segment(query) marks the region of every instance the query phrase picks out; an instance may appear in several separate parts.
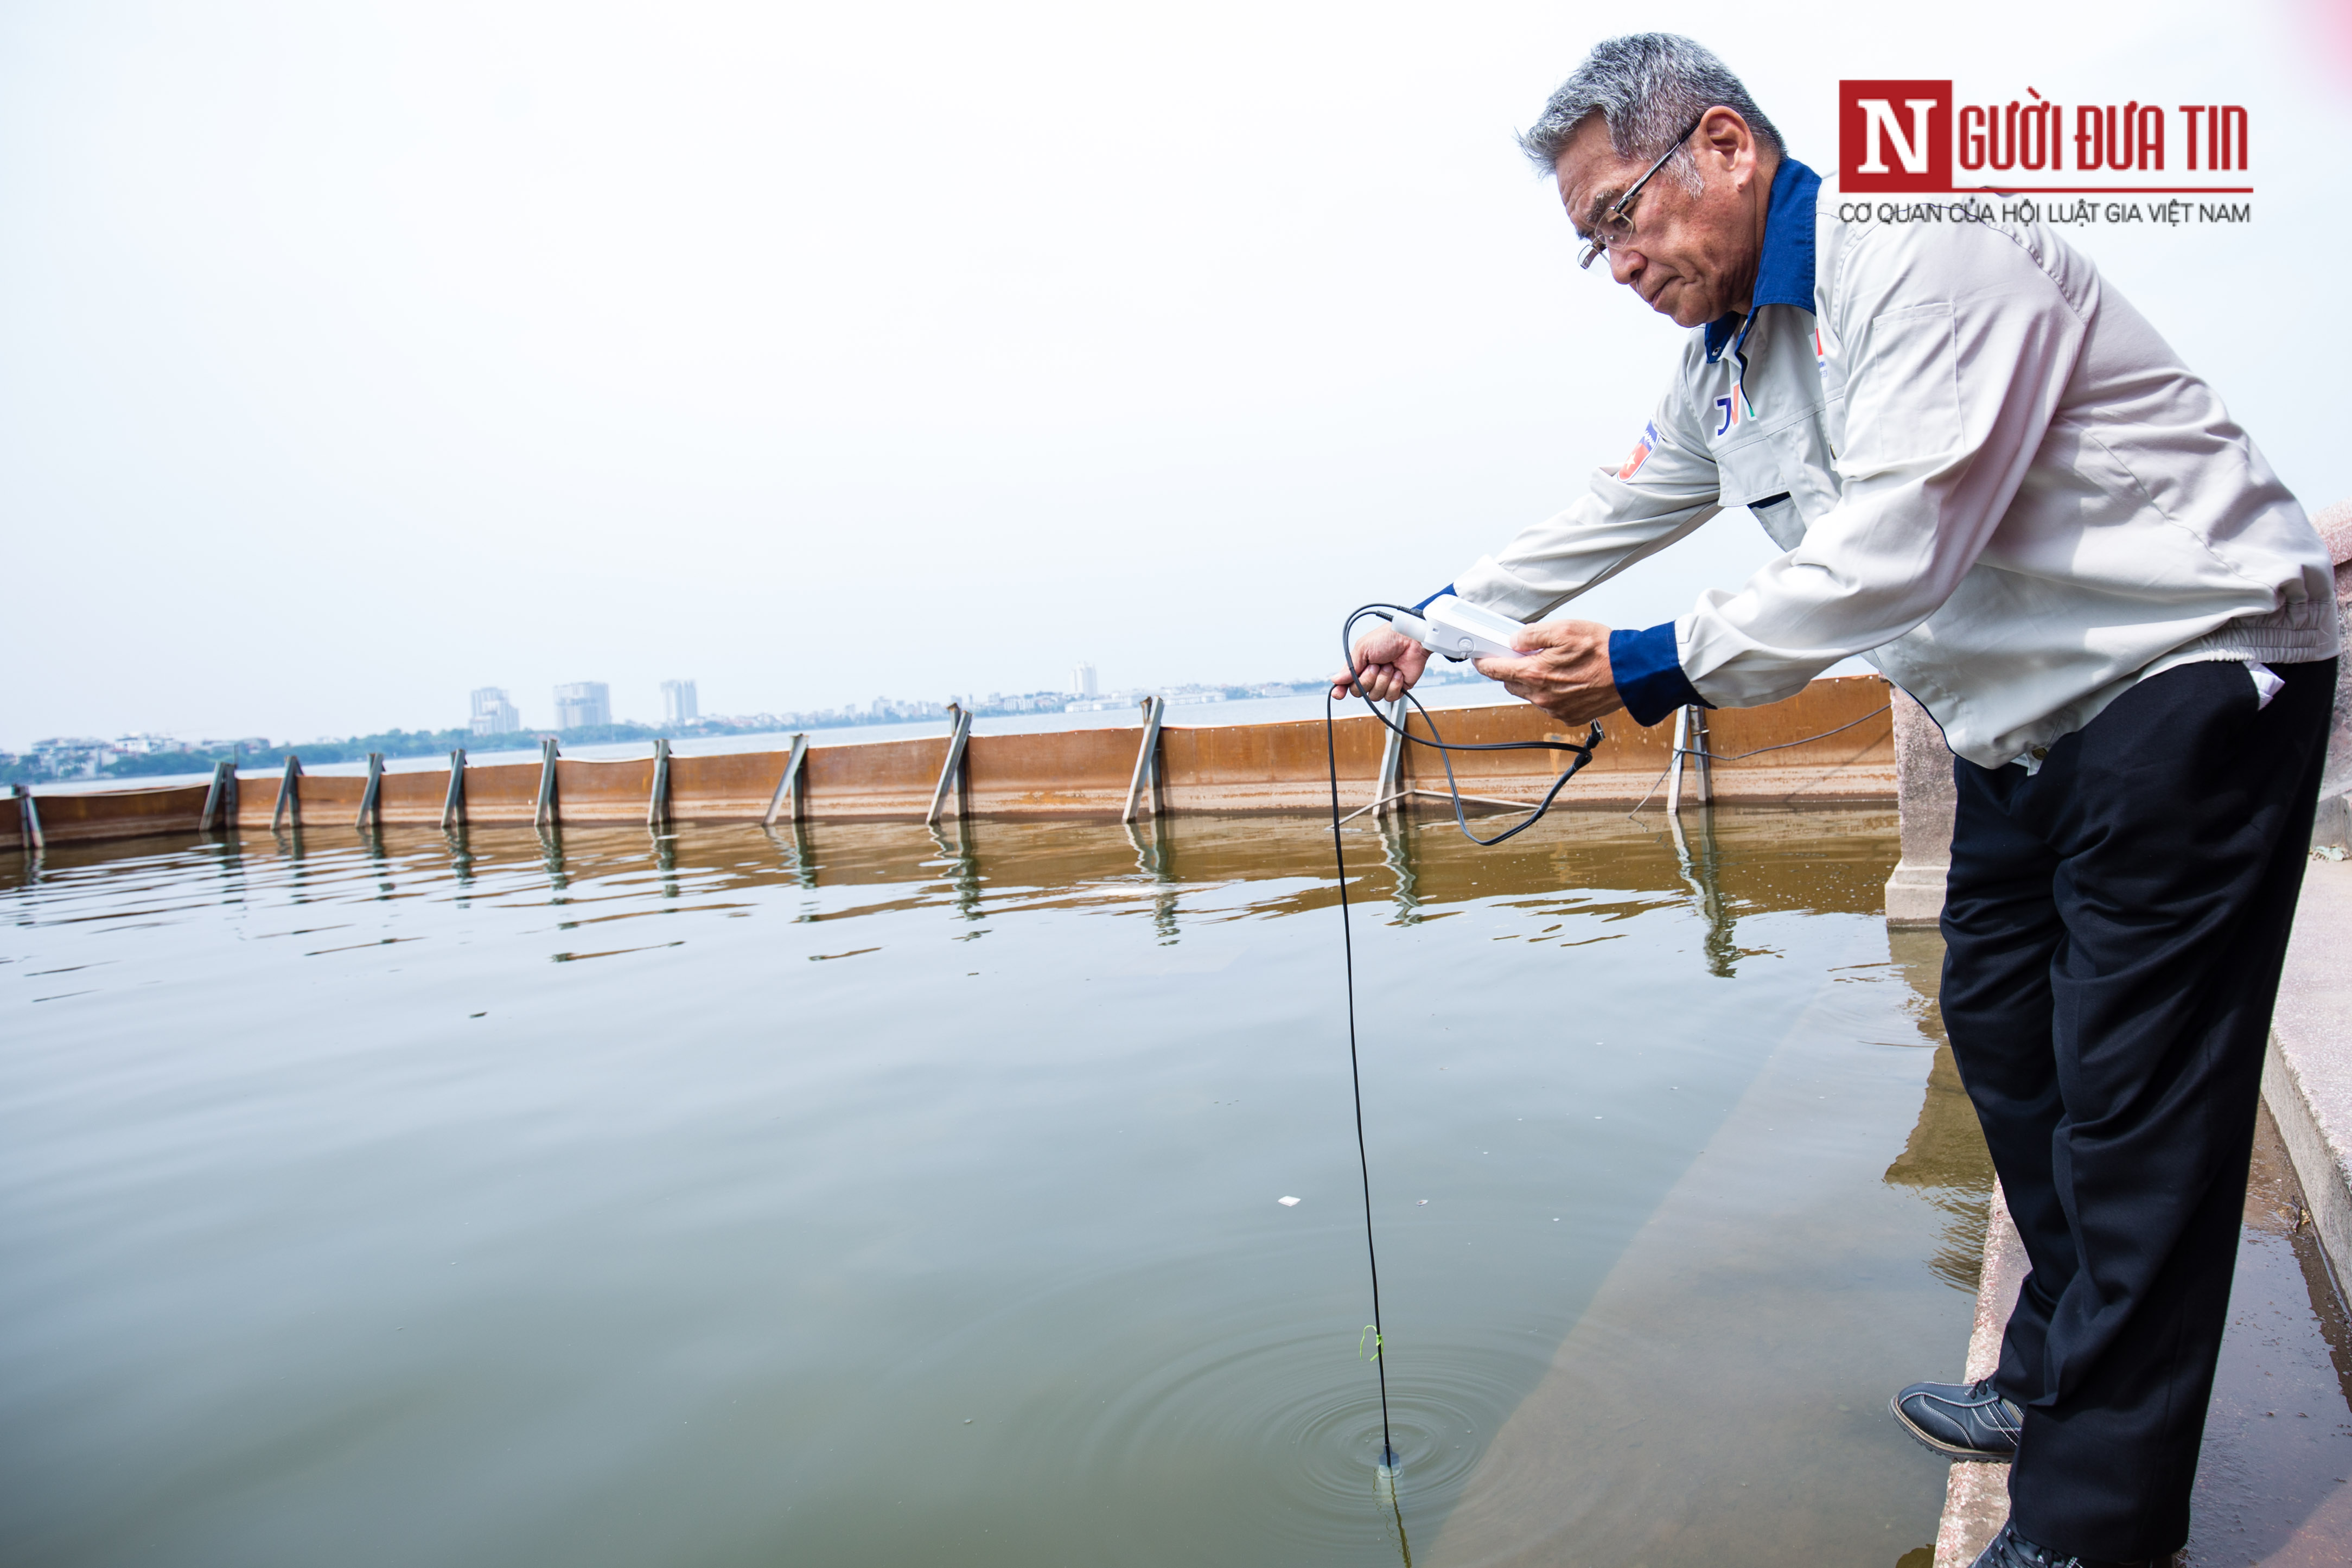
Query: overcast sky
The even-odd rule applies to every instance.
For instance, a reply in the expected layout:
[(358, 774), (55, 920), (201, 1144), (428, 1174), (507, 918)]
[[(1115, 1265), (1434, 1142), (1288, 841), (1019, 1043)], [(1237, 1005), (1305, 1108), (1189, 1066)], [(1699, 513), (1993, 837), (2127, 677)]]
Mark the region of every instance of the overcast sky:
[[(311, 736), (463, 723), (469, 688), (500, 684), (542, 725), (556, 681), (607, 679), (619, 717), (656, 717), (660, 679), (697, 677), (706, 712), (1061, 686), (1084, 658), (1111, 685), (1307, 676), (1334, 661), (1336, 616), (1358, 601), (1425, 594), (1623, 456), (1679, 352), (1678, 331), (1573, 261), (1571, 231), (1510, 140), (1594, 40), (1658, 18), (1598, 5), (828, 5), (16, 3), (0, 11), (0, 486), (13, 668), (0, 689), (0, 747), (55, 733)], [(1740, 71), (1801, 159), (1830, 171), (1840, 77), (1951, 77), (2007, 97), (2249, 104), (2259, 220), (2244, 232), (2092, 233), (2081, 242), (2220, 391), (2308, 505), (2352, 496), (2336, 324), (2352, 229), (2337, 149), (2352, 84), (2343, 7), (2315, 0), (2074, 6), (1992, 1), (1961, 8), (1684, 4), (1672, 19)], [(1585, 601), (1593, 618), (1646, 626), (1752, 571), (1769, 546), (1737, 514)]]

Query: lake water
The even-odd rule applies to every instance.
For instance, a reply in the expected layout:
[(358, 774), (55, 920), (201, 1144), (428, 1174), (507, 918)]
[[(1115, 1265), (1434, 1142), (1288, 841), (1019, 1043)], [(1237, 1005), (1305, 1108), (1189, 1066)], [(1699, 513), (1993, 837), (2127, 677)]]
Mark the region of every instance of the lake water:
[(1349, 829), (1366, 1120), (1401, 1483), (1394, 1510), (1375, 1493), (1380, 1434), (1328, 827), (1309, 820), (1187, 817), (1134, 831), (1100, 824), (743, 827), (154, 840), (0, 860), (0, 1560), (14, 1564), (1149, 1564), (1913, 1563), (1934, 1531), (1946, 1471), (1893, 1428), (1885, 1396), (1914, 1376), (1956, 1373), (1969, 1329), (1987, 1172), (1929, 1006), (1934, 940), (1890, 947), (1878, 891), (1897, 853), (1891, 811), (1717, 811), (1681, 845), (1661, 818), (1563, 811), (1500, 849), (1474, 848), (1446, 822)]

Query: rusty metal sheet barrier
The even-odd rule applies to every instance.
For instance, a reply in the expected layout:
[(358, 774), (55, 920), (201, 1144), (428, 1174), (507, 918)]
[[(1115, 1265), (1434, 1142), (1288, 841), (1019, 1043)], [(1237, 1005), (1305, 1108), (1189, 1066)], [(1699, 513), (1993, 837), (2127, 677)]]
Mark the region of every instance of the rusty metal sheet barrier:
[[(1894, 757), (1886, 682), (1876, 676), (1820, 679), (1784, 701), (1753, 710), (1724, 710), (1710, 715), (1710, 750), (1720, 756), (1802, 742), (1751, 759), (1717, 763), (1712, 774), (1717, 800), (1758, 802), (1874, 800), (1894, 796)], [(1279, 724), (1170, 730), (1164, 739), (1170, 806), (1176, 810), (1303, 810), (1328, 805), (1323, 723), (1306, 721)], [(1653, 790), (1673, 760), (1673, 721), (1643, 728), (1621, 712), (1602, 721), (1605, 743), (1559, 798), (1566, 805), (1628, 805)], [(1454, 775), (1465, 793), (1506, 799), (1538, 799), (1567, 762), (1560, 752), (1453, 752)], [(1580, 741), (1583, 734), (1530, 705), (1514, 704), (1436, 710), (1437, 733), (1450, 743), (1476, 744), (1533, 740)], [(1384, 736), (1375, 720), (1360, 715), (1339, 721), (1334, 737), (1343, 804), (1350, 808), (1370, 802)], [(1407, 787), (1444, 791), (1445, 763), (1433, 749), (1408, 747), (1402, 780)], [(1428, 736), (1429, 721), (1414, 714), (1407, 727), (1415, 735)]]
[(467, 821), (485, 825), (531, 825), (533, 818), (541, 770), (537, 762), (467, 767), (463, 784)]
[(675, 819), (682, 821), (757, 821), (764, 815), (780, 784), (788, 752), (728, 753), (702, 756), (671, 756), (670, 764), (671, 811)]
[(810, 748), (805, 765), (809, 795), (809, 816), (829, 817), (898, 817), (920, 819), (927, 810), (950, 744), (946, 736), (933, 738)]
[[(1892, 799), (1895, 790), (1892, 716), (1886, 710), (1889, 688), (1879, 676), (1817, 679), (1794, 697), (1761, 708), (1710, 711), (1708, 750), (1720, 759), (1711, 771), (1715, 799), (1752, 803)], [(1674, 721), (1639, 727), (1622, 712), (1602, 720), (1605, 744), (1559, 797), (1564, 804), (1620, 805), (1638, 800), (1658, 784), (1673, 760)], [(1538, 752), (1454, 753), (1454, 775), (1465, 793), (1528, 799), (1538, 797), (1562, 766)], [(1451, 742), (1581, 739), (1581, 734), (1525, 703), (1437, 713), (1441, 735)], [(1406, 751), (1405, 784), (1439, 791), (1444, 787), (1444, 765), (1435, 752), (1415, 746)], [(1418, 717), (1411, 726), (1414, 733), (1427, 733)]]
[(646, 819), (655, 768), (652, 757), (624, 761), (604, 762), (557, 759), (557, 819), (564, 823), (644, 823)]
[[(199, 825), (208, 785), (197, 784), (134, 790), (38, 795), (37, 808), (44, 838), (50, 845), (159, 834), (194, 832)], [(23, 844), (20, 810), (12, 809), (7, 815), (16, 820), (19, 845)]]
[[(445, 771), (387, 773), (382, 776), (378, 803), (377, 820), (385, 826), (436, 826), (439, 820), (448, 774)], [(240, 784), (239, 795), (241, 803), (249, 787)]]
[(304, 776), (299, 781), (299, 825), (307, 830), (353, 827), (365, 793), (366, 779), (356, 775)]
[[(355, 775), (305, 775), (297, 780), (296, 803), (288, 825), (308, 830), (353, 827), (367, 780)], [(238, 805), (234, 825), (240, 829), (270, 830), (280, 783), (278, 770), (239, 773)], [(43, 795), (41, 807), (46, 824), (49, 801), (70, 797)], [(432, 773), (421, 776), (446, 783), (445, 773)], [(386, 774), (386, 784), (396, 775)]]
[(1142, 731), (1141, 726), (996, 736), (974, 736), (968, 742), (965, 761), (971, 810), (979, 815), (1027, 816), (1115, 816), (1121, 810), (1131, 779)]
[[(1713, 789), (1717, 801), (1763, 803), (1893, 800), (1894, 752), (1887, 683), (1870, 676), (1818, 680), (1779, 704), (1709, 714)], [(1158, 744), (1164, 806), (1171, 812), (1319, 811), (1328, 805), (1324, 724), (1311, 720), (1276, 723), (1162, 728)], [(972, 737), (965, 752), (958, 802), (971, 815), (1020, 818), (1116, 816), (1121, 808), (1144, 731), (1140, 726)], [(810, 747), (805, 760), (807, 816), (819, 819), (921, 819), (938, 784), (949, 743), (945, 737)], [(205, 785), (38, 795), (44, 835), (54, 843), (196, 830)], [(671, 757), (671, 814), (677, 821), (758, 821), (775, 795), (787, 752)], [(1602, 722), (1607, 742), (1559, 798), (1566, 805), (1627, 805), (1654, 790), (1672, 759), (1672, 721), (1644, 729), (1620, 713)], [(652, 758), (602, 763), (558, 758), (556, 819), (564, 824), (644, 824), (654, 782)], [(541, 770), (536, 763), (467, 768), (464, 782), (467, 822), (477, 826), (531, 824)], [(1544, 752), (1455, 753), (1454, 773), (1465, 794), (1523, 801), (1539, 797), (1561, 766)], [(1439, 732), (1456, 743), (1581, 737), (1539, 710), (1514, 702), (1438, 711)], [(1344, 805), (1351, 809), (1370, 803), (1385, 738), (1380, 724), (1360, 711), (1338, 722), (1334, 737)], [(438, 824), (449, 775), (438, 770), (384, 773), (379, 795), (380, 820), (391, 826)], [(366, 780), (352, 775), (303, 775), (298, 782), (299, 826), (311, 831), (354, 826)], [(268, 830), (279, 785), (277, 771), (240, 773), (236, 828)], [(1435, 752), (1408, 747), (1402, 782), (1409, 788), (1443, 790), (1445, 773)], [(18, 813), (0, 811), (0, 847), (23, 844)], [(1415, 807), (1444, 810), (1443, 801), (1423, 795)]]

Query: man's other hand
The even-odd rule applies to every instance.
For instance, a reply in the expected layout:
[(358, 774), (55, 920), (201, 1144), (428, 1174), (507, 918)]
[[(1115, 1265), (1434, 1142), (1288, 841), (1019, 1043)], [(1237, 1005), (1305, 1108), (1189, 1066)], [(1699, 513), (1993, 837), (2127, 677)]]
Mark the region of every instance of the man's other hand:
[(1383, 624), (1358, 639), (1353, 649), (1354, 669), (1334, 677), (1332, 698), (1343, 700), (1351, 696), (1351, 680), (1375, 700), (1391, 701), (1400, 697), (1420, 679), (1431, 656), (1424, 647)]
[(1571, 724), (1582, 724), (1622, 708), (1609, 656), (1610, 627), (1594, 623), (1569, 620), (1529, 625), (1514, 637), (1514, 646), (1522, 651), (1522, 658), (1488, 657), (1475, 660), (1475, 668), (1514, 695)]

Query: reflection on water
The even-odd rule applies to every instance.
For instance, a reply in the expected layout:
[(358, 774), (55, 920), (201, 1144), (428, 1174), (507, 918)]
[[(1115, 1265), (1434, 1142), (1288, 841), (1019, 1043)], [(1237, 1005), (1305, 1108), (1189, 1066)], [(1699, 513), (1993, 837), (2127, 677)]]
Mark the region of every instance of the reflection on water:
[[(0, 1559), (30, 1563), (1339, 1563), (1497, 1561), (1588, 1542), (1604, 1563), (1638, 1520), (1685, 1524), (1639, 1547), (1650, 1564), (1716, 1563), (1696, 1394), (1729, 1357), (1787, 1407), (1772, 1443), (1742, 1451), (1756, 1562), (1893, 1561), (1932, 1532), (1942, 1477), (1890, 1432), (1805, 1393), (1940, 1369), (1965, 1339), (1972, 1284), (1955, 1262), (1980, 1175), (1925, 1001), (1876, 914), (1895, 841), (1891, 812), (1696, 812), (1683, 823), (1567, 812), (1493, 850), (1422, 819), (1351, 826), (1366, 1098), (1400, 1479), (1391, 1505), (1377, 1491), (1378, 1392), (1355, 1343), (1367, 1310), (1328, 827), (1307, 820), (354, 831), (330, 827), (75, 849), (0, 862), (0, 1005), (13, 1013), (0, 1054)], [(1650, 1456), (1681, 1453), (1684, 1486), (1645, 1480)], [(1607, 1441), (1561, 1447), (1562, 1410)]]
[(1941, 934), (1930, 929), (1889, 931), (1892, 956), (1918, 999), (1914, 1014), (1921, 1032), (1935, 1043), (1935, 1053), (1918, 1120), (1901, 1152), (1884, 1173), (1885, 1182), (1916, 1189), (1949, 1216), (1931, 1265), (1955, 1289), (1974, 1294), (1978, 1286), (1994, 1175), (1989, 1152), (1935, 1004), (1944, 952)]

